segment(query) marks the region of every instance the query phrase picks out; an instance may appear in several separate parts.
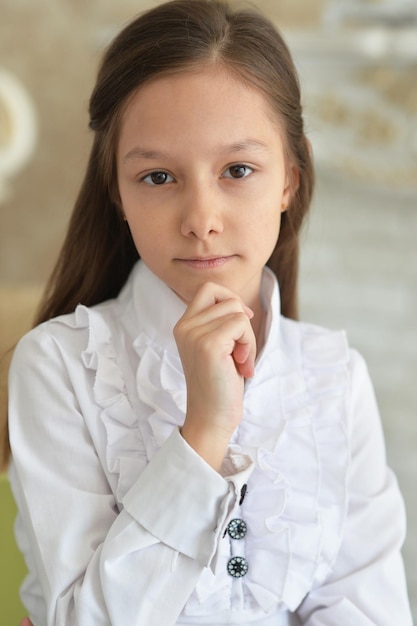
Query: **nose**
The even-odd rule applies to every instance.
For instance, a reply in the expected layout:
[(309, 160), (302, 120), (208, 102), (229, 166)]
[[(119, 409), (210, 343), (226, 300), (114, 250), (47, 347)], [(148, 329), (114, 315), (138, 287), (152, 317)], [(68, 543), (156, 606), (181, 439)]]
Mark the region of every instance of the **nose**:
[(188, 187), (183, 196), (181, 227), (181, 235), (188, 237), (193, 237), (204, 240), (213, 235), (223, 232), (224, 225), (223, 220), (222, 202), (218, 191), (211, 185), (198, 182)]

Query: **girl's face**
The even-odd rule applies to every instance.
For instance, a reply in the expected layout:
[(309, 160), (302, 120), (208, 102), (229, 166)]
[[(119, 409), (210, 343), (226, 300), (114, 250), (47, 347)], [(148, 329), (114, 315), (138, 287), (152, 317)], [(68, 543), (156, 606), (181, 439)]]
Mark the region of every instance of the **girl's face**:
[(123, 118), (117, 152), (118, 185), (123, 209), (138, 251), (145, 264), (183, 300), (188, 303), (202, 284), (209, 281), (228, 287), (240, 296), (249, 307), (258, 306), (262, 269), (274, 249), (279, 234), (281, 213), (290, 200), (289, 182), (287, 178), (283, 142), (277, 123), (263, 94), (238, 79), (224, 68), (208, 66), (153, 80), (139, 88), (130, 101)]

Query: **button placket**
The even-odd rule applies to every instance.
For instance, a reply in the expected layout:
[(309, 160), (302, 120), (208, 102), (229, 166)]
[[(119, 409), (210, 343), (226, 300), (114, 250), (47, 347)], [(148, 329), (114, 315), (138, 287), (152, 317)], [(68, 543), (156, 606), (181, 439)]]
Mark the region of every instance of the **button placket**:
[[(235, 555), (227, 562), (227, 570), (229, 575), (235, 578), (239, 578), (243, 577), (247, 574), (249, 567), (247, 560), (243, 556)], [(247, 524), (242, 518), (234, 518), (229, 523), (227, 527), (227, 532), (231, 540), (236, 541), (241, 541), (246, 536), (247, 530)], [(247, 490), (246, 483), (242, 488), (241, 493), (241, 497), (239, 502), (239, 506), (241, 505), (246, 494)]]

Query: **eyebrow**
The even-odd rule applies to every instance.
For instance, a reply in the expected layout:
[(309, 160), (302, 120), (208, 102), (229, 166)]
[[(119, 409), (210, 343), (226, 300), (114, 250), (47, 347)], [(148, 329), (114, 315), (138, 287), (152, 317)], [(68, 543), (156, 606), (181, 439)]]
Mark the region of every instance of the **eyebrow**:
[(163, 152), (153, 150), (149, 150), (139, 147), (135, 147), (126, 154), (123, 158), (124, 163), (128, 161), (140, 158), (149, 159), (157, 159), (166, 156)]
[[(229, 154), (249, 150), (268, 150), (268, 146), (264, 142), (254, 139), (245, 139), (220, 148), (220, 152), (224, 154)], [(151, 160), (155, 160), (170, 156), (161, 151), (151, 150), (137, 146), (128, 152), (123, 158), (123, 163), (140, 158)]]
[(267, 150), (268, 146), (264, 142), (254, 139), (247, 139), (225, 146), (221, 151), (222, 153), (227, 154), (241, 151), (252, 150)]

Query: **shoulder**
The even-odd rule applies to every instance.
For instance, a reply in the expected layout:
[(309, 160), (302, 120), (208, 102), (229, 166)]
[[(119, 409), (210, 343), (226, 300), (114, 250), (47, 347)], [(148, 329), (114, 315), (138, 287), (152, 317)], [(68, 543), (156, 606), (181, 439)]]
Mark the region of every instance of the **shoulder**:
[(297, 360), (302, 365), (318, 366), (325, 367), (349, 362), (352, 356), (352, 350), (349, 345), (347, 335), (344, 330), (334, 330), (323, 327), (319, 325), (300, 321), (295, 321), (281, 316), (280, 341), (284, 350), (292, 360)]
[(342, 329), (331, 329), (312, 323), (301, 321), (295, 321), (281, 316), (281, 342), (293, 357), (297, 357), (302, 363), (324, 367), (339, 364), (343, 364), (350, 369), (363, 374), (367, 371), (366, 363), (359, 351), (350, 345), (348, 336), (346, 331)]
[(121, 321), (123, 316), (118, 300), (110, 300), (90, 308), (81, 305), (72, 313), (56, 317), (37, 326), (28, 332), (19, 340), (14, 351), (11, 366), (11, 374), (15, 369), (22, 368), (25, 364), (37, 366), (41, 365), (43, 361), (53, 362), (59, 360), (68, 362), (72, 360), (80, 360), (80, 356), (86, 351), (93, 341), (99, 343), (108, 342), (113, 335), (117, 322), (118, 332), (122, 332), (123, 325)]
[(334, 330), (310, 323), (296, 321), (281, 317), (281, 344), (286, 355), (287, 361), (292, 363), (294, 368), (299, 371), (311, 398), (322, 401), (326, 395), (329, 400), (338, 394), (344, 406), (343, 413), (350, 422), (356, 403), (365, 399), (375, 405), (374, 392), (366, 362), (360, 352), (349, 344), (348, 337), (345, 330)]

